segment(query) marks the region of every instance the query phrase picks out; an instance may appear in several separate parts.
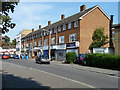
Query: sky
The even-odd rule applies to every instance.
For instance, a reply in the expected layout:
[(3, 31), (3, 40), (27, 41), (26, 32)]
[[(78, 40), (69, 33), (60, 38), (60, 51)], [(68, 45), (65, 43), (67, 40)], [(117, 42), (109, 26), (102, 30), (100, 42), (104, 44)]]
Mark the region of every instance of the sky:
[(52, 21), (50, 22), (53, 23), (59, 21), (61, 19), (61, 15), (64, 14), (65, 14), (65, 17), (67, 17), (75, 14), (79, 12), (80, 10), (80, 5), (81, 7), (84, 3), (86, 5), (86, 9), (92, 7), (96, 5), (99, 5), (108, 16), (110, 17), (110, 15), (114, 15), (114, 24), (118, 24), (118, 2), (39, 2), (35, 1), (37, 2), (20, 2), (15, 8), (15, 9), (14, 13), (10, 13), (11, 19), (12, 17), (12, 22), (16, 23), (16, 27), (13, 29), (12, 29), (7, 33), (4, 35), (8, 35), (11, 39), (12, 41), (16, 36), (16, 35), (24, 29), (27, 29), (32, 30), (33, 27), (36, 31), (39, 27), (40, 24), (43, 27), (48, 25), (48, 21)]

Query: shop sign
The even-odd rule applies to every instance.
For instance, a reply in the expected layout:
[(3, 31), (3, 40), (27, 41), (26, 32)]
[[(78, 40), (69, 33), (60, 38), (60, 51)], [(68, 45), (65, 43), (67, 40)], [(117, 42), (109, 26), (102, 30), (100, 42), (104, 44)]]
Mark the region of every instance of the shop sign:
[(57, 48), (55, 49), (66, 49), (66, 44), (62, 44), (64, 45), (57, 45)]
[(77, 40), (76, 42), (67, 44), (67, 48), (70, 48), (79, 47), (79, 42)]

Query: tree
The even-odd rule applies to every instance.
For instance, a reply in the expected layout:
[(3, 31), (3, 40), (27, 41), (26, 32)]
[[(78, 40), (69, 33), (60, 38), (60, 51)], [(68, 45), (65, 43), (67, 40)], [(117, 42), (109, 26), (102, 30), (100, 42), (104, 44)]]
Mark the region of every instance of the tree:
[(4, 38), (6, 45), (9, 45), (10, 41), (10, 36), (9, 38), (6, 34), (6, 36), (4, 36)]
[(100, 27), (102, 28), (97, 28), (94, 32), (92, 38), (93, 41), (89, 47), (90, 50), (94, 49), (92, 48), (97, 48), (103, 46), (109, 42), (108, 39), (108, 35), (104, 35), (104, 28)]
[(13, 39), (11, 44), (14, 45), (16, 45), (16, 39)]
[(18, 5), (19, 0), (18, 1), (18, 2), (13, 1), (15, 2), (12, 1), (14, 0), (4, 0), (4, 2), (0, 2), (2, 6), (2, 10), (0, 10), (1, 13), (2, 11), (2, 14), (0, 14), (0, 24), (2, 24), (2, 26), (0, 28), (0, 33), (4, 34), (10, 30), (8, 29), (13, 29), (15, 27), (15, 23), (11, 23), (11, 19), (9, 15), (10, 10), (13, 14), (15, 6)]

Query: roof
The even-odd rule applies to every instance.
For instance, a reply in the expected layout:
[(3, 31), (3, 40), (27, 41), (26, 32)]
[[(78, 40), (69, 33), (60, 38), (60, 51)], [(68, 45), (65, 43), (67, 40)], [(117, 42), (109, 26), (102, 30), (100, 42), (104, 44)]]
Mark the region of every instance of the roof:
[[(54, 23), (48, 26), (46, 26), (42, 28), (30, 33), (25, 36), (26, 38), (28, 36), (29, 38), (30, 35), (42, 32), (43, 29), (50, 30), (48, 29), (54, 28), (60, 25), (69, 23), (83, 18), (85, 16), (98, 7), (109, 20), (109, 18), (104, 12), (97, 4), (96, 6), (89, 8), (83, 11), (73, 15), (61, 20)], [(24, 38), (24, 37), (23, 36), (23, 38)]]
[(115, 24), (111, 27), (115, 28), (119, 28), (118, 27), (120, 28), (120, 23), (119, 24)]

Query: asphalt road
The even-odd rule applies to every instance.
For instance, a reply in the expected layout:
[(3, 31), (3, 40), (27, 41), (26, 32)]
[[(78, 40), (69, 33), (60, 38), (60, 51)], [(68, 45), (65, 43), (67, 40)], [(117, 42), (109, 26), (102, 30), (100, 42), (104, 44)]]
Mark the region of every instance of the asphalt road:
[[(66, 65), (65, 67), (59, 66), (56, 64), (37, 64), (33, 61), (21, 60), (14, 60), (10, 59), (8, 60), (3, 60), (2, 69), (3, 67), (3, 74), (6, 76), (4, 77), (3, 75), (3, 82), (7, 79), (4, 78), (7, 77), (5, 74), (6, 71), (8, 75), (9, 71), (11, 74), (9, 75), (17, 75), (17, 76), (21, 75), (22, 78), (24, 78), (26, 77), (30, 79), (32, 78), (34, 80), (38, 82), (40, 84), (34, 84), (36, 85), (31, 87), (39, 87), (39, 85), (44, 86), (42, 87), (53, 88), (86, 88), (118, 88), (118, 78), (108, 76), (108, 75), (92, 72), (88, 71), (80, 70), (70, 67), (69, 67)], [(3, 87), (10, 87), (10, 85), (6, 86), (8, 85), (5, 83), (2, 84), (4, 84)], [(31, 85), (29, 85), (25, 87), (29, 87)], [(22, 82), (22, 80), (18, 80), (20, 79), (17, 80)], [(24, 84), (25, 85), (20, 85), (22, 86), (26, 85)], [(27, 82), (26, 79), (25, 81)], [(21, 73), (22, 71), (22, 75)], [(34, 76), (34, 79), (33, 78)]]

